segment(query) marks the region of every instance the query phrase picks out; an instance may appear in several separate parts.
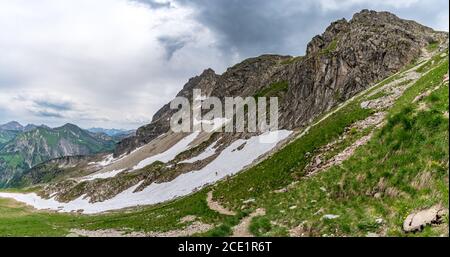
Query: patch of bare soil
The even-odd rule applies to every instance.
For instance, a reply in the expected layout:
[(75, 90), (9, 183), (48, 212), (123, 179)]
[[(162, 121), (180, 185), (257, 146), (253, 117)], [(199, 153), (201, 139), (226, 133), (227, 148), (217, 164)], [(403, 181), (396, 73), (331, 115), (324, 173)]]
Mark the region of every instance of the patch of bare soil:
[(362, 108), (369, 109), (382, 110), (392, 106), (397, 99), (403, 94), (405, 90), (411, 86), (421, 75), (413, 70), (412, 71), (406, 72), (402, 78), (389, 83), (382, 87), (374, 91), (367, 96), (369, 97), (373, 96), (378, 93), (384, 92), (386, 95), (379, 98), (362, 102), (361, 105)]

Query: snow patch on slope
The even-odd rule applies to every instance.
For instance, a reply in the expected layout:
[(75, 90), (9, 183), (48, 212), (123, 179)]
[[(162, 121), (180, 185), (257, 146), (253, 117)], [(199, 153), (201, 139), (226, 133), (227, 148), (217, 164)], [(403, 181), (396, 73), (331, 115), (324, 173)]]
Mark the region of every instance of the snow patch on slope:
[(212, 120), (200, 120), (194, 119), (193, 122), (194, 126), (196, 126), (201, 125), (203, 130), (207, 132), (214, 132), (218, 130), (223, 128), (230, 120), (231, 119), (223, 118), (216, 118)]
[(176, 144), (165, 152), (158, 154), (155, 155), (145, 159), (138, 163), (133, 169), (134, 170), (141, 169), (155, 162), (156, 161), (167, 162), (173, 160), (178, 154), (187, 150), (189, 146), (197, 137), (200, 133), (201, 132), (195, 132), (191, 134), (182, 139)]
[(125, 170), (126, 169), (122, 169), (118, 170), (114, 170), (109, 172), (100, 173), (83, 177), (80, 180), (80, 182), (87, 181), (95, 180), (96, 179), (104, 179), (114, 177)]
[[(48, 199), (42, 199), (34, 193), (29, 194), (7, 193), (0, 193), (0, 197), (11, 198), (30, 205), (38, 209), (47, 209), (56, 210), (62, 212), (82, 211), (85, 213), (98, 213), (111, 210), (115, 210), (134, 206), (155, 204), (171, 200), (178, 197), (185, 196), (207, 185), (215, 182), (226, 177), (237, 173), (247, 166), (251, 164), (258, 158), (271, 150), (281, 141), (288, 137), (293, 131), (280, 130), (282, 131), (269, 132), (262, 135), (253, 137), (247, 140), (239, 139), (223, 150), (217, 158), (202, 169), (183, 174), (171, 181), (159, 184), (153, 183), (142, 191), (134, 193), (139, 184), (124, 191), (113, 198), (103, 202), (89, 203), (89, 199), (85, 199), (84, 196), (68, 203), (63, 203), (57, 202), (54, 198)], [(183, 142), (183, 150), (188, 144), (186, 142), (196, 137), (191, 137)], [(238, 150), (243, 144), (243, 149)], [(175, 147), (180, 150), (182, 147)]]
[(108, 155), (102, 160), (98, 162), (90, 162), (89, 165), (93, 165), (103, 167), (107, 166), (113, 162), (114, 161), (113, 154), (109, 154), (111, 155)]
[(214, 155), (216, 151), (216, 145), (218, 141), (216, 141), (207, 148), (201, 153), (199, 155), (187, 160), (182, 161), (179, 163), (195, 163), (195, 162), (203, 160), (210, 157)]

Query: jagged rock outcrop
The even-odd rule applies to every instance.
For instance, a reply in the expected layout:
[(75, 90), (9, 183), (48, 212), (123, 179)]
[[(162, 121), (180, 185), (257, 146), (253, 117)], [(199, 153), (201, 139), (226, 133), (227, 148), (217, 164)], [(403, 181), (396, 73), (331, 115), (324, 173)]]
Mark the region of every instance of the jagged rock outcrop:
[(350, 22), (343, 19), (332, 23), (322, 35), (314, 37), (307, 47), (307, 55), (301, 60), (291, 65), (282, 71), (281, 77), (289, 82), (290, 87), (286, 98), (290, 101), (283, 103), (280, 120), (282, 126), (290, 129), (307, 124), (314, 118), (366, 88), (372, 83), (380, 80), (396, 72), (419, 56), (423, 47), (430, 43), (438, 41), (447, 36), (446, 34), (438, 33), (415, 22), (403, 20), (388, 12), (379, 12), (365, 10), (356, 14)]
[[(206, 70), (199, 76), (191, 79), (184, 87), (178, 95), (190, 98), (194, 88), (200, 88), (205, 95), (218, 97), (231, 96), (254, 96), (264, 88), (268, 88), (277, 83), (283, 82), (288, 85), (287, 89), (283, 89), (277, 96), (282, 96), (280, 100), (280, 118), (279, 123), (281, 128), (292, 129), (305, 126), (322, 113), (353, 96), (366, 88), (371, 84), (384, 78), (396, 72), (419, 57), (422, 48), (430, 43), (448, 41), (448, 33), (438, 32), (415, 22), (401, 19), (391, 13), (363, 10), (353, 16), (350, 21), (342, 19), (332, 23), (322, 35), (315, 36), (307, 46), (306, 56), (300, 57), (266, 55), (249, 59), (228, 69), (224, 74), (218, 75), (210, 69)], [(147, 143), (153, 139), (169, 130), (169, 120), (174, 111), (169, 109), (169, 104), (165, 106), (155, 114), (152, 123), (138, 129), (136, 136), (128, 138), (119, 143), (115, 152), (115, 156), (119, 156)]]

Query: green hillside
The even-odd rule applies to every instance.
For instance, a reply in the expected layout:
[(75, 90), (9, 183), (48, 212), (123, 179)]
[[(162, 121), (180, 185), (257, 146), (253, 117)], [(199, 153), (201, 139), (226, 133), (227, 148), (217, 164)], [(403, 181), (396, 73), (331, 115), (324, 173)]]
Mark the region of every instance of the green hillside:
[(115, 146), (115, 142), (111, 138), (107, 138), (86, 131), (72, 124), (67, 124), (58, 128), (40, 127), (30, 131), (18, 134), (15, 138), (4, 145), (0, 150), (0, 187), (13, 177), (19, 175), (26, 170), (48, 160), (65, 156), (88, 155), (96, 153), (112, 151)]
[(4, 130), (0, 130), (0, 148), (8, 142), (15, 138), (19, 132), (17, 131)]

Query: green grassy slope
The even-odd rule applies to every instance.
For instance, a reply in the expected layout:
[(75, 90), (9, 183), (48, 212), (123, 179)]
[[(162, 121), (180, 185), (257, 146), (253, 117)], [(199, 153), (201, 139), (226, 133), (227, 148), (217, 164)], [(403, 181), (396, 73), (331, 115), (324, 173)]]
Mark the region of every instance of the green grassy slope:
[(0, 131), (0, 148), (5, 144), (15, 138), (18, 133), (17, 131), (1, 130)]
[[(306, 235), (315, 236), (325, 235), (346, 236), (364, 236), (369, 232), (392, 236), (404, 236), (401, 227), (405, 218), (411, 211), (432, 206), (436, 204), (442, 204), (448, 208), (448, 142), (448, 119), (443, 115), (448, 109), (448, 86), (441, 87), (423, 100), (430, 109), (422, 110), (418, 109), (419, 103), (412, 104), (413, 99), (421, 92), (440, 84), (444, 74), (448, 72), (448, 60), (422, 78), (401, 97), (390, 111), (386, 126), (379, 130), (368, 144), (362, 147), (348, 160), (340, 166), (336, 166), (313, 177), (300, 182), (289, 192), (281, 194), (272, 194), (268, 197), (261, 197), (258, 205), (263, 206), (269, 211), (265, 217), (254, 220), (253, 229), (257, 231), (264, 231), (263, 235), (286, 235), (287, 231), (273, 226), (265, 227), (265, 219), (282, 224), (289, 228), (300, 226)], [(439, 227), (427, 227), (423, 232), (411, 235), (434, 236), (448, 233), (448, 217), (444, 225)], [(337, 219), (327, 220), (322, 219), (325, 214), (339, 215)], [(381, 197), (374, 196), (377, 192), (381, 192)], [(382, 218), (381, 224), (375, 221)]]

